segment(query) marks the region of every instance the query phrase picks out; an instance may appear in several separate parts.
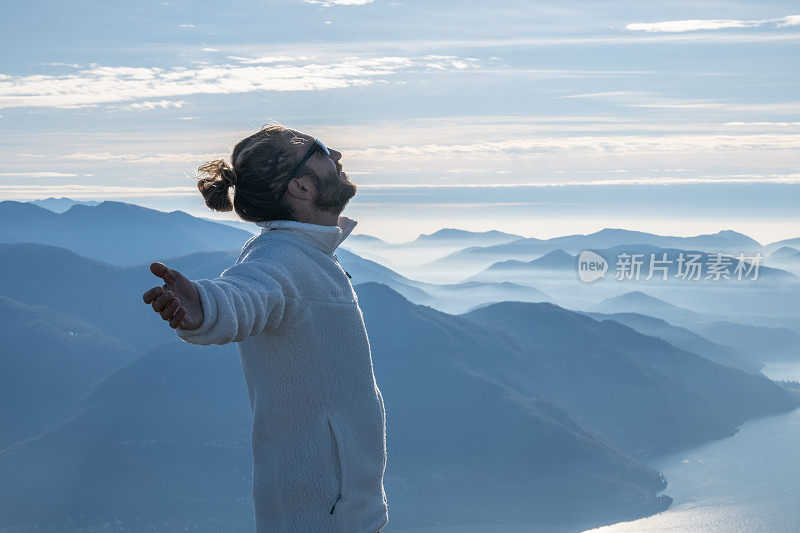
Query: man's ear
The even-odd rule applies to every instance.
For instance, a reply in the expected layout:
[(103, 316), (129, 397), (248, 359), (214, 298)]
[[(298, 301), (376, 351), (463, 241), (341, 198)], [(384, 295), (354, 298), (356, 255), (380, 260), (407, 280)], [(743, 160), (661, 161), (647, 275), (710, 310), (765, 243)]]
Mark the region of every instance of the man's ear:
[(298, 199), (305, 200), (312, 200), (315, 193), (315, 188), (312, 182), (305, 176), (302, 177), (291, 180), (288, 185), (287, 189), (287, 193)]

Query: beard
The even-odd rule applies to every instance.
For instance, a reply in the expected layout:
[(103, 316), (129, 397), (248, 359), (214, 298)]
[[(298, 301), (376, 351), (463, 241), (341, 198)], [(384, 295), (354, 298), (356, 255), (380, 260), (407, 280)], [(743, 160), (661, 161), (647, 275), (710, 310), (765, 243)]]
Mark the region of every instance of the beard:
[(349, 201), (357, 193), (357, 187), (342, 170), (341, 163), (336, 162), (337, 172), (337, 176), (330, 175), (321, 179), (317, 179), (318, 196), (315, 200), (315, 204), (320, 210), (332, 212), (338, 215), (342, 212)]

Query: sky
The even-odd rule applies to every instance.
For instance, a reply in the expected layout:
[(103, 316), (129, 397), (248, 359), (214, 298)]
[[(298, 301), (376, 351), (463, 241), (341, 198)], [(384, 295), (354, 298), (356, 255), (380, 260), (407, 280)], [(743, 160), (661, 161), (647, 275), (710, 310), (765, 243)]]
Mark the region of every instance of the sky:
[(2, 2), (5, 24), (0, 40), (0, 199), (27, 200), (52, 196), (89, 200), (112, 199), (210, 217), (223, 216), (206, 209), (194, 184), (197, 167), (209, 159), (228, 158), (235, 142), (273, 121), (316, 136), (343, 153), (342, 164), (360, 190), (344, 214), (360, 221), (356, 231), (398, 242), (448, 226), (476, 230), (496, 229), (541, 238), (618, 227), (677, 236), (734, 229), (765, 243), (800, 235), (800, 6), (795, 2), (487, 1), (275, 0), (227, 2), (151, 1), (127, 3), (90, 0)]

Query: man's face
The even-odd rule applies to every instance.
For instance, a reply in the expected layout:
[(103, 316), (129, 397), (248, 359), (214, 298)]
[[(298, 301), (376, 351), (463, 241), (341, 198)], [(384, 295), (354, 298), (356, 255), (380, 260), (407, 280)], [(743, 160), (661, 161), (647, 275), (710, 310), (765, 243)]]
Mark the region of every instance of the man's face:
[[(307, 161), (298, 175), (311, 175), (317, 192), (314, 203), (318, 209), (325, 211), (333, 212), (337, 214), (341, 213), (348, 202), (356, 193), (357, 188), (344, 171), (340, 161), (342, 154), (328, 147), (330, 152), (330, 157), (320, 149), (316, 151)], [(295, 137), (292, 141), (292, 149), (298, 161), (303, 157), (314, 141), (314, 137), (295, 131)]]

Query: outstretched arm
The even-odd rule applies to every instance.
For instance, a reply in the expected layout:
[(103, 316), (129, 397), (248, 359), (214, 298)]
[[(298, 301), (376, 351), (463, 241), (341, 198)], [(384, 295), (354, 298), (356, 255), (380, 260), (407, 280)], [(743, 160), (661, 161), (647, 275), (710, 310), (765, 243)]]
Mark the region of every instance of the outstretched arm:
[[(166, 269), (171, 277), (164, 287), (155, 287), (145, 294), (145, 302), (153, 298), (154, 309), (176, 329), (178, 336), (187, 342), (204, 345), (236, 342), (261, 331), (277, 327), (284, 315), (286, 300), (282, 283), (287, 284), (286, 280), (268, 264), (256, 261), (243, 261), (226, 270), (216, 279), (190, 281), (175, 270)], [(154, 274), (166, 280), (160, 273), (160, 267), (150, 267)]]

